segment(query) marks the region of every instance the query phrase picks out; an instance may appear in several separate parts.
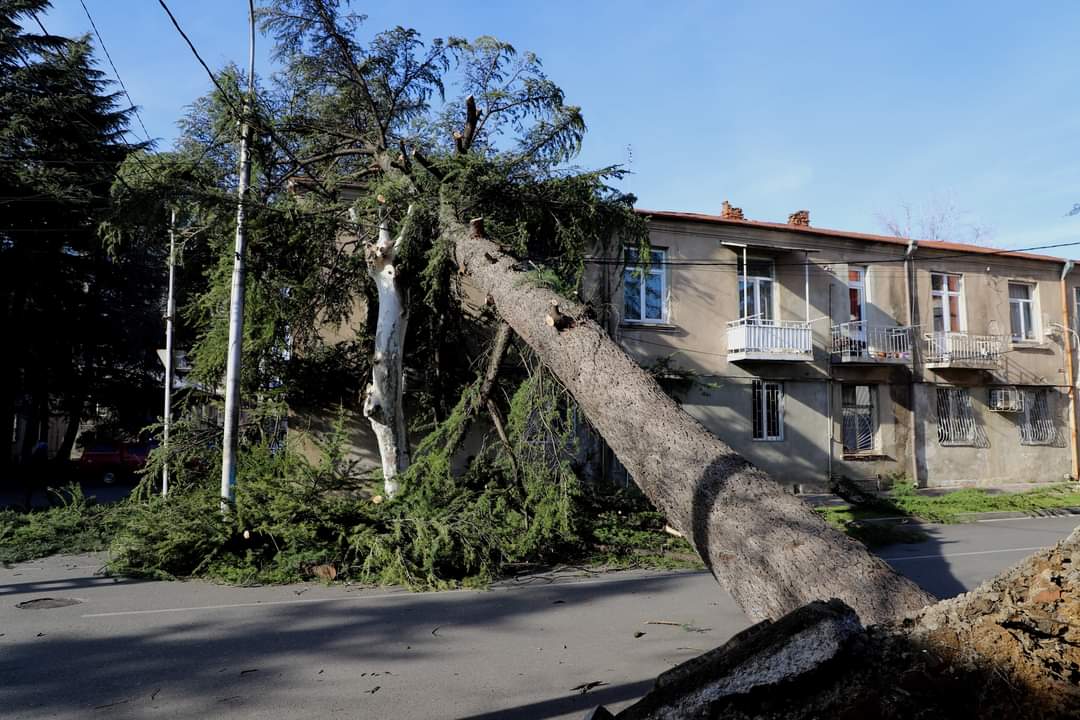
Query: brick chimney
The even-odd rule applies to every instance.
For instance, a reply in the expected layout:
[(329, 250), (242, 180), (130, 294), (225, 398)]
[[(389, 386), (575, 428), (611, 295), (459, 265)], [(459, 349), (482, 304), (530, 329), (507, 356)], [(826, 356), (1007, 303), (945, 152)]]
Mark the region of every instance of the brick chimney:
[(810, 215), (808, 210), (799, 210), (789, 215), (787, 222), (790, 225), (804, 227), (809, 227), (810, 223)]
[(744, 220), (745, 218), (742, 208), (734, 207), (726, 200), (722, 204), (721, 216), (723, 219), (734, 220)]

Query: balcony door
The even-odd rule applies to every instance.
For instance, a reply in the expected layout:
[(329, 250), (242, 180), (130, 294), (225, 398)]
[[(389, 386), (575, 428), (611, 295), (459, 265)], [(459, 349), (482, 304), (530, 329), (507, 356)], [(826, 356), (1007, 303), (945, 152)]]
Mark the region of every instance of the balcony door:
[(966, 328), (963, 315), (962, 296), (963, 283), (961, 274), (933, 273), (931, 277), (933, 324), (934, 333), (947, 333), (964, 332)]
[(766, 260), (750, 259), (744, 269), (740, 262), (739, 283), (739, 306), (740, 318), (750, 323), (770, 324), (774, 319), (775, 292), (772, 261)]
[(867, 299), (866, 268), (858, 266), (849, 266), (848, 271), (849, 320), (847, 336), (853, 341), (857, 343), (860, 349), (865, 348), (866, 338), (866, 309)]

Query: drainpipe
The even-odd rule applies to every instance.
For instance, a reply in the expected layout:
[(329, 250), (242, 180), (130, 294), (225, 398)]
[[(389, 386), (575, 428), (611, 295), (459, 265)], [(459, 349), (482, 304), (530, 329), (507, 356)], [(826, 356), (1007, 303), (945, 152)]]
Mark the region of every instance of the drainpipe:
[(919, 338), (916, 329), (916, 295), (917, 287), (914, 255), (918, 246), (917, 239), (911, 238), (908, 243), (904, 256), (904, 266), (906, 285), (908, 323), (910, 335), (911, 369), (909, 384), (909, 438), (912, 479), (916, 488), (925, 485), (919, 475), (919, 449), (918, 418), (916, 412), (916, 385), (919, 378), (918, 358), (920, 350)]
[[(827, 468), (827, 484), (831, 487), (833, 478), (834, 434), (834, 420), (832, 406), (833, 381), (832, 376), (832, 355), (830, 351), (827, 355), (828, 370), (826, 384), (826, 401), (828, 461)], [(828, 288), (827, 310), (830, 328), (833, 321), (833, 312), (832, 303), (834, 283), (830, 281)]]
[(1071, 474), (1074, 480), (1080, 479), (1080, 456), (1078, 456), (1078, 440), (1076, 410), (1076, 387), (1073, 362), (1072, 338), (1067, 289), (1067, 277), (1075, 265), (1073, 260), (1067, 260), (1063, 267), (1060, 282), (1062, 309), (1064, 326), (1063, 331), (1065, 350), (1066, 373), (1068, 385)]

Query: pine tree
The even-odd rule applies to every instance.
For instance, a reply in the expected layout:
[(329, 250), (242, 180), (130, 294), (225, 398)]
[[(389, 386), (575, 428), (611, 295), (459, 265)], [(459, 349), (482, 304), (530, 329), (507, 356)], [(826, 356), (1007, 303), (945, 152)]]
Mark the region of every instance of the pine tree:
[(26, 417), (29, 425), (23, 448), (10, 448), (10, 432), (0, 433), (1, 462), (28, 450), (53, 415), (67, 415), (70, 430), (60, 451), (69, 450), (78, 423), (91, 403), (108, 405), (129, 397), (153, 378), (153, 346), (147, 334), (157, 326), (158, 259), (147, 255), (123, 259), (110, 255), (98, 236), (98, 224), (106, 217), (111, 189), (122, 161), (138, 146), (123, 139), (132, 110), (119, 108), (119, 99), (95, 64), (89, 38), (70, 39), (24, 31), (50, 5), (45, 0), (20, 0), (0, 6), (0, 199), (6, 209), (0, 216), (1, 321), (11, 341), (0, 359), (0, 425), (11, 429), (16, 412)]

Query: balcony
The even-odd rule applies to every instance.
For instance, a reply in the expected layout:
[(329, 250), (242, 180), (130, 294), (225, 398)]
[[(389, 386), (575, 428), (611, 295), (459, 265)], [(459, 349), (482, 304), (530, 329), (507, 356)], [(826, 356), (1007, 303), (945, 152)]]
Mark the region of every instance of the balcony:
[(924, 336), (926, 344), (925, 364), (927, 368), (961, 368), (994, 369), (1000, 366), (1002, 356), (1007, 346), (1006, 337), (996, 335), (975, 335), (964, 332), (936, 332)]
[(802, 362), (813, 361), (813, 342), (811, 326), (808, 322), (791, 321), (785, 322), (755, 319), (751, 318), (727, 322), (728, 362), (735, 362), (753, 360)]
[(886, 327), (868, 325), (865, 321), (855, 321), (832, 326), (832, 349), (833, 361), (846, 364), (903, 364), (911, 361), (911, 327), (893, 326)]

